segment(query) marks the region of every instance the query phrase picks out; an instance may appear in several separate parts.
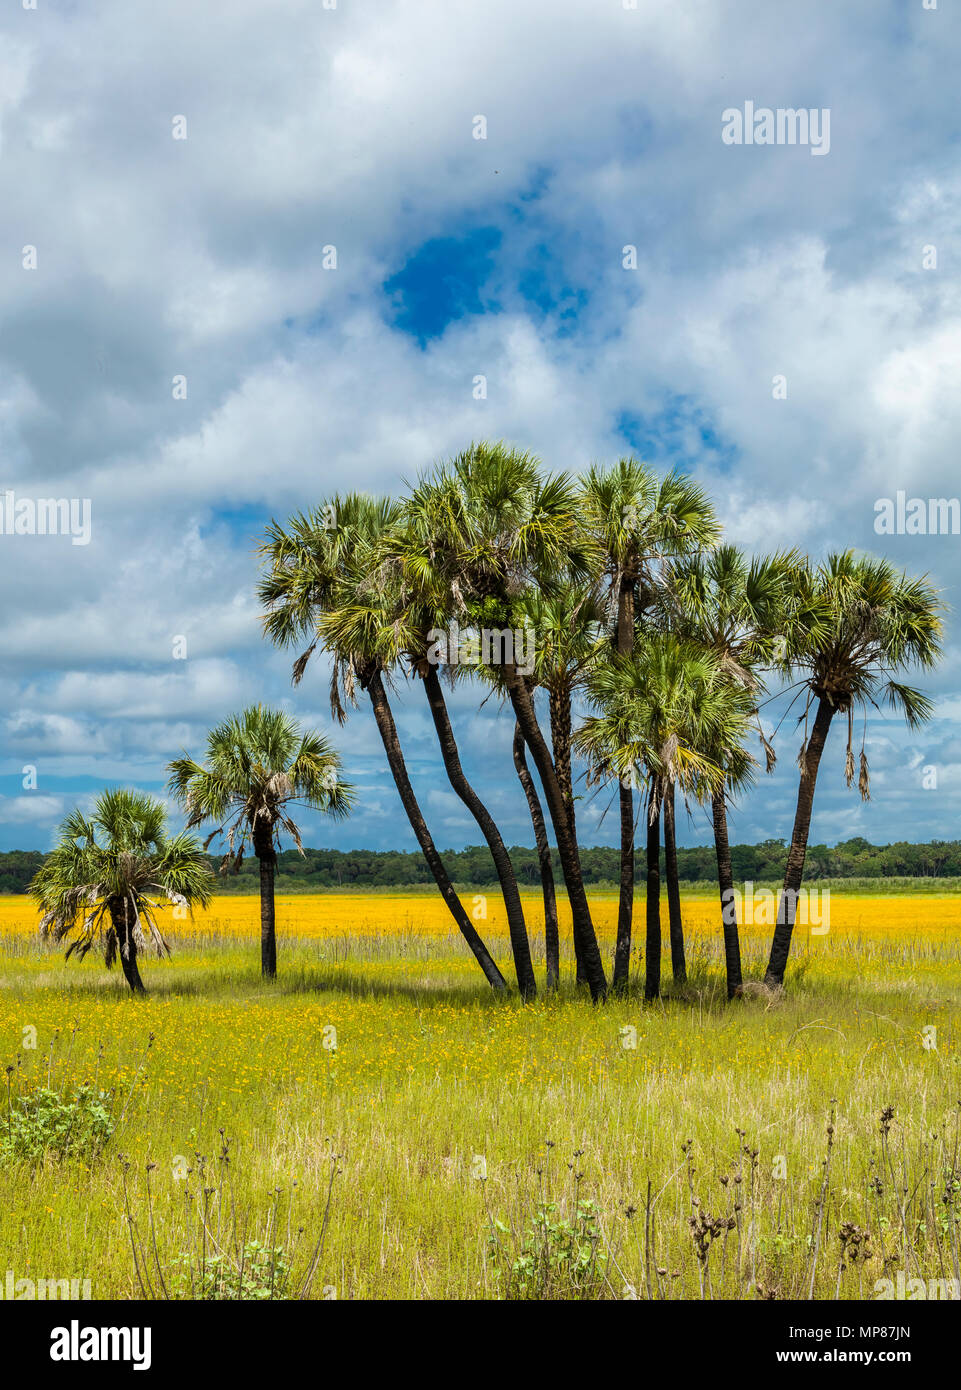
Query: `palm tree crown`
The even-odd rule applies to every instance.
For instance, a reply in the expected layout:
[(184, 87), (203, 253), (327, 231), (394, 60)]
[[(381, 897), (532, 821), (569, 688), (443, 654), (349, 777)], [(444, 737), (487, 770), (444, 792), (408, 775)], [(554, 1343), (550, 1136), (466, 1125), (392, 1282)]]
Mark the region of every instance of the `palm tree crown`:
[[(885, 559), (844, 552), (831, 554), (820, 566), (803, 565), (795, 570), (794, 603), (804, 616), (788, 623), (789, 639), (780, 665), (785, 675), (801, 681), (808, 691), (804, 720), (812, 700), (822, 702), (830, 713), (849, 716), (845, 774), (849, 787), (854, 778), (853, 715), (856, 708), (878, 707), (882, 701), (903, 715), (910, 729), (917, 728), (929, 718), (934, 706), (923, 693), (896, 678), (913, 667), (931, 669), (940, 657), (943, 603), (926, 577), (910, 578)], [(864, 799), (869, 797), (867, 757), (861, 746), (859, 788)], [(798, 761), (805, 772), (807, 733)]]
[(711, 653), (670, 633), (654, 633), (642, 640), (631, 657), (615, 656), (591, 673), (586, 683), (587, 696), (600, 712), (586, 719), (575, 736), (575, 747), (589, 759), (596, 777), (633, 780), (637, 775), (652, 782), (655, 802), (659, 800), (659, 785), (673, 781), (685, 792), (704, 793), (720, 783), (721, 771), (704, 748), (726, 744), (734, 734), (725, 727), (735, 719), (718, 663)]
[(915, 728), (929, 716), (932, 704), (924, 695), (892, 677), (915, 666), (928, 669), (935, 665), (941, 653), (943, 603), (926, 577), (910, 578), (886, 559), (857, 555), (852, 551), (832, 554), (820, 566), (805, 566), (797, 573), (798, 601), (806, 605), (810, 616), (797, 633), (785, 656), (785, 673), (804, 679), (814, 697), (825, 698), (837, 712), (882, 699), (903, 713), (910, 727)]
[(302, 731), (294, 718), (285, 712), (256, 705), (225, 721), (209, 733), (205, 766), (186, 756), (171, 763), (169, 789), (186, 807), (188, 827), (217, 821), (205, 844), (221, 833), (227, 837), (227, 855), (239, 863), (249, 841), (267, 848), (277, 841), (281, 830), (286, 830), (301, 849), (300, 831), (289, 810), (294, 803), (337, 817), (347, 816), (354, 801), (354, 788), (340, 778), (340, 757), (325, 738), (313, 731)]
[(157, 923), (157, 908), (171, 904), (206, 906), (212, 893), (212, 875), (198, 840), (186, 833), (171, 837), (166, 830), (166, 809), (160, 801), (136, 790), (116, 789), (102, 792), (89, 819), (77, 808), (61, 824), (58, 843), (32, 881), (29, 890), (43, 912), (40, 931), (58, 941), (75, 931), (79, 934), (67, 952), (83, 958), (98, 939), (109, 966), (125, 943), (119, 939), (118, 916), (128, 923), (133, 945), (144, 949), (151, 944), (159, 954), (169, 954), (169, 947)]

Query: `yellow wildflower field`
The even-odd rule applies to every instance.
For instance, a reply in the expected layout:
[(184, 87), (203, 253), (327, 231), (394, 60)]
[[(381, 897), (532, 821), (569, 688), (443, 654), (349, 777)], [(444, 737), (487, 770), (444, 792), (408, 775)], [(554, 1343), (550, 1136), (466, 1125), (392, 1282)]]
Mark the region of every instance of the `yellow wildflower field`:
[[(564, 962), (560, 995), (529, 1005), (491, 993), (439, 900), (428, 895), (329, 894), (278, 898), (278, 979), (259, 978), (259, 899), (222, 896), (192, 918), (166, 920), (173, 958), (142, 961), (147, 997), (135, 1000), (98, 956), (64, 962), (64, 947), (39, 944), (34, 906), (26, 898), (0, 898), (0, 1064), (8, 1068), (0, 1137), (22, 1098), (86, 1084), (107, 1092), (115, 1126), (103, 1155), (29, 1165), (0, 1161), (0, 1254), (17, 1272), (92, 1279), (93, 1297), (156, 1295), (158, 1261), (168, 1280), (193, 1248), (189, 1213), (225, 1180), (224, 1203), (258, 1240), (279, 1229), (292, 1267), (306, 1269), (335, 1177), (313, 1297), (500, 1297), (508, 1286), (514, 1234), (521, 1240), (546, 1193), (563, 1214), (579, 1196), (594, 1203), (605, 1253), (591, 1297), (685, 1298), (716, 1297), (807, 1297), (871, 1297), (887, 1270), (907, 1267), (930, 1281), (953, 1277), (961, 1066), (961, 904), (956, 896), (834, 896), (828, 921), (800, 925), (783, 998), (758, 993), (726, 1003), (718, 903), (708, 894), (684, 897), (689, 981), (672, 987), (664, 902), (664, 999), (648, 1006), (640, 989), (595, 1008), (572, 983), (569, 917), (563, 910)], [(512, 983), (504, 909), (493, 894), (462, 897)], [(732, 1222), (706, 1268), (698, 1262), (688, 1226), (692, 1185), (701, 1204)], [(742, 928), (746, 977), (760, 978), (772, 929), (759, 922)], [(813, 1270), (808, 1243), (822, 1186), (831, 1125), (830, 1201)], [(616, 894), (592, 896), (596, 925), (609, 961), (617, 913)], [(841, 1262), (840, 1232), (853, 1226), (870, 1235), (869, 1257)], [(539, 976), (543, 980), (542, 912), (539, 895), (524, 897)], [(635, 908), (635, 979), (643, 973), (643, 887)], [(147, 1274), (131, 1258), (131, 1223), (149, 1247)], [(651, 1267), (644, 1253), (645, 1205), (652, 1202)]]
[[(814, 952), (830, 950), (833, 938), (952, 943), (961, 940), (961, 895), (832, 894), (816, 884), (808, 913), (799, 912), (795, 940)], [(326, 894), (277, 895), (276, 906), (278, 930), (299, 938), (318, 941), (368, 937), (460, 939), (445, 903), (435, 894)], [(218, 895), (208, 908), (179, 918), (169, 909), (161, 913), (172, 944), (215, 936), (245, 938), (260, 934), (259, 896)], [(715, 897), (702, 893), (684, 895), (682, 902), (685, 933), (696, 938), (716, 936), (720, 929), (720, 905)], [(460, 895), (482, 936), (507, 937), (507, 922), (502, 900), (493, 891)], [(38, 917), (31, 901), (23, 896), (0, 897), (0, 935), (31, 936), (36, 930)], [(769, 940), (773, 922), (773, 894), (762, 900), (758, 889), (750, 909), (737, 903), (741, 938)], [(614, 941), (618, 908), (616, 893), (592, 894), (592, 913), (599, 940)], [(531, 934), (544, 929), (541, 894), (521, 894)], [(558, 903), (561, 930), (571, 942), (570, 909), (561, 894)], [(635, 931), (643, 926), (644, 888), (639, 884), (635, 894)], [(661, 895), (662, 927), (667, 928), (667, 895)]]

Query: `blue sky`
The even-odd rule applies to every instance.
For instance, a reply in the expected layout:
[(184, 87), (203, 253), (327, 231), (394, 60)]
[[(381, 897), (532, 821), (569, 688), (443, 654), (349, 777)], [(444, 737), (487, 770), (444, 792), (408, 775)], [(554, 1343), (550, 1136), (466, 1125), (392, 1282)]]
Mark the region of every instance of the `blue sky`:
[[(81, 9), (8, 10), (0, 20), (0, 494), (91, 499), (94, 538), (83, 548), (57, 536), (0, 536), (0, 848), (47, 848), (64, 813), (110, 783), (162, 790), (164, 765), (230, 711), (267, 699), (334, 735), (362, 799), (345, 826), (307, 822), (308, 843), (412, 848), (368, 708), (331, 730), (322, 659), (293, 691), (288, 657), (261, 642), (254, 591), (262, 526), (347, 487), (389, 492), (477, 437), (503, 438), (539, 454), (548, 468), (576, 470), (633, 451), (660, 467), (683, 466), (712, 490), (729, 537), (750, 549), (868, 547), (934, 578), (957, 609), (961, 536), (876, 536), (873, 504), (882, 496), (956, 497), (961, 491), (961, 274), (957, 7), (911, 0), (823, 0), (777, 8), (754, 0), (641, 1), (630, 11), (618, 0), (342, 0), (331, 10), (311, 0), (173, 0), (156, 13), (107, 0)], [(926, 682), (937, 716), (919, 736), (879, 713), (867, 721), (874, 799), (865, 806), (843, 784), (843, 736), (835, 731), (824, 763), (812, 832), (815, 840), (957, 837), (961, 807), (961, 668), (952, 613), (944, 665)], [(451, 697), (464, 762), (511, 842), (531, 840), (510, 757), (511, 725), (466, 684)], [(419, 794), (440, 845), (476, 843), (479, 836), (444, 780), (423, 695), (417, 686), (398, 690), (397, 720)], [(831, 150), (722, 143), (722, 112), (756, 106), (829, 109)], [(783, 724), (780, 766), (735, 813), (734, 834), (744, 840), (790, 835), (797, 736)], [(585, 841), (615, 842), (618, 828), (599, 797), (580, 806)], [(704, 816), (681, 824), (685, 843), (710, 841)], [(923, 788), (923, 768), (937, 768), (937, 789)]]

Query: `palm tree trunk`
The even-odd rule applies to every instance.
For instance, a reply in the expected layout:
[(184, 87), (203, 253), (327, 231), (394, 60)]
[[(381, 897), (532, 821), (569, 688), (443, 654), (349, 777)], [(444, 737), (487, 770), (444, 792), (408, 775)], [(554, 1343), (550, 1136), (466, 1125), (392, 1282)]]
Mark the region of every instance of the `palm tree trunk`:
[(626, 989), (629, 981), (630, 955), (631, 950), (635, 863), (634, 842), (634, 809), (632, 788), (622, 781), (619, 788), (620, 828), (620, 883), (618, 917), (612, 984), (613, 989), (620, 992)]
[(573, 789), (571, 742), (572, 718), (570, 691), (563, 686), (553, 685), (548, 689), (551, 738), (554, 762), (568, 812), (572, 833), (576, 835)]
[(821, 696), (806, 753), (804, 768), (800, 777), (795, 820), (771, 951), (764, 983), (772, 988), (783, 985), (795, 920), (798, 894), (803, 875), (818, 768), (835, 709), (825, 697)]
[(257, 823), (254, 834), (254, 849), (259, 865), (260, 887), (261, 947), (262, 979), (275, 979), (277, 971), (275, 922), (275, 874), (276, 856), (273, 846), (271, 827), (262, 821)]
[(636, 582), (625, 574), (621, 579), (618, 591), (617, 626), (616, 639), (617, 652), (622, 655), (628, 655), (633, 651), (636, 598)]
[[(630, 952), (631, 948), (635, 867), (633, 791), (621, 781), (619, 792), (620, 826), (620, 883), (618, 920), (613, 978), (615, 987), (625, 990), (629, 982)], [(615, 643), (618, 654), (626, 657), (632, 652), (634, 644), (635, 583), (623, 574), (618, 589)]]
[(133, 923), (131, 909), (124, 898), (111, 899), (110, 905), (111, 921), (117, 938), (119, 959), (124, 976), (131, 991), (136, 994), (146, 993), (139, 971), (137, 960), (137, 948), (133, 933)]
[(424, 662), (423, 680), (446, 772), (452, 788), (468, 809), (480, 828), (492, 854), (505, 905), (519, 990), (524, 999), (535, 999), (537, 990), (525, 920), (515, 874), (509, 855), (494, 821), (463, 772), (441, 684), (436, 666)]
[(725, 793), (721, 791), (712, 797), (713, 824), (721, 905), (727, 981), (727, 996), (729, 1001), (742, 990), (742, 971), (728, 831)]
[(538, 771), (547, 801), (571, 907), (575, 947), (579, 946), (592, 998), (596, 1002), (603, 1000), (607, 992), (607, 982), (594, 930), (583, 880), (576, 839), (571, 832), (566, 803), (548, 747), (538, 724), (530, 692), (524, 678), (513, 664), (505, 664), (504, 671), (508, 692), (514, 712)]
[(410, 782), (395, 725), (379, 670), (375, 670), (366, 683), (390, 768), (409, 822), (441, 894), (474, 956), (491, 986), (497, 990), (507, 990), (506, 982), (460, 902), (449, 879), (420, 809)]
[(528, 803), (536, 844), (544, 904), (546, 981), (548, 991), (556, 990), (559, 983), (559, 931), (552, 857), (547, 835), (543, 812), (533, 779), (526, 761), (524, 737), (519, 723), (515, 722), (513, 749), (514, 764)]
[[(570, 690), (563, 686), (553, 685), (549, 688), (549, 712), (553, 760), (567, 809), (571, 835), (576, 845), (576, 824), (573, 791), (571, 744), (572, 717)], [(578, 943), (575, 939), (576, 984), (587, 984), (587, 977)]]
[(658, 999), (660, 991), (661, 948), (660, 897), (660, 809), (656, 801), (658, 790), (656, 779), (652, 779), (647, 815), (648, 824), (647, 839), (645, 998), (649, 1000)]
[(664, 825), (665, 868), (669, 915), (669, 924), (672, 966), (672, 978), (675, 984), (682, 984), (687, 980), (684, 938), (680, 896), (675, 827), (675, 784), (672, 780), (665, 790), (663, 811)]

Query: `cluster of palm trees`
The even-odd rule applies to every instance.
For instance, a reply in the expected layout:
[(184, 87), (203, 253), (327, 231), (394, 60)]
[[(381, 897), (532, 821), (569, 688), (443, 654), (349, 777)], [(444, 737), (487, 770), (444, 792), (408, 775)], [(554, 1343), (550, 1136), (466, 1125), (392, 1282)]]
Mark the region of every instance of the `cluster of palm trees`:
[[(662, 477), (632, 457), (577, 478), (546, 473), (534, 456), (497, 443), (480, 443), (427, 473), (398, 500), (336, 495), (268, 530), (259, 593), (267, 638), (281, 647), (302, 647), (292, 674), (298, 683), (318, 647), (331, 661), (331, 711), (340, 722), (366, 693), (406, 815), (450, 911), (490, 984), (504, 990), (506, 983), (452, 888), (411, 785), (389, 700), (400, 678), (422, 683), (448, 778), (490, 847), (504, 899), (518, 988), (526, 999), (537, 992), (527, 929), (511, 860), (493, 818), (463, 772), (442, 680), (476, 679), (498, 695), (514, 720), (513, 761), (526, 795), (542, 868), (547, 987), (559, 981), (556, 893), (546, 829), (550, 820), (571, 911), (577, 976), (600, 1001), (609, 988), (580, 867), (573, 758), (585, 759), (589, 786), (609, 786), (619, 805), (622, 867), (612, 987), (627, 987), (632, 947), (635, 837), (643, 823), (647, 848), (645, 994), (654, 999), (661, 989), (660, 846), (663, 831), (673, 977), (683, 982), (685, 966), (675, 841), (676, 800), (711, 805), (722, 906), (733, 888), (727, 829), (727, 806), (754, 778), (758, 764), (748, 745), (757, 739), (769, 772), (776, 756), (758, 715), (771, 680), (799, 706), (803, 731), (796, 819), (765, 983), (780, 987), (788, 960), (819, 762), (833, 718), (847, 719), (846, 778), (854, 780), (854, 713), (885, 700), (917, 727), (931, 712), (926, 697), (899, 679), (909, 668), (931, 668), (940, 654), (941, 602), (930, 582), (901, 575), (886, 561), (844, 552), (815, 564), (794, 549), (755, 559), (724, 543), (712, 503), (700, 485), (676, 471)], [(455, 631), (478, 634), (530, 631), (534, 658), (521, 662), (508, 642), (502, 661), (459, 662), (436, 634)], [(737, 923), (722, 914), (729, 997), (742, 987)], [(859, 790), (868, 797), (868, 771), (862, 731)], [(536, 691), (546, 694), (547, 728), (542, 727)], [(575, 706), (589, 711), (575, 728)]]
[[(492, 988), (508, 985), (451, 884), (412, 787), (391, 707), (391, 695), (402, 679), (422, 684), (447, 777), (490, 848), (504, 901), (518, 990), (528, 1000), (538, 992), (523, 904), (508, 850), (491, 813), (463, 772), (444, 684), (474, 679), (514, 718), (513, 763), (527, 801), (541, 869), (547, 990), (561, 978), (556, 888), (548, 832), (549, 820), (571, 910), (577, 978), (597, 1001), (628, 986), (632, 951), (636, 840), (641, 826), (646, 846), (645, 996), (660, 994), (661, 938), (660, 850), (663, 845), (673, 980), (686, 979), (675, 835), (677, 804), (710, 806), (716, 850), (729, 998), (743, 987), (737, 923), (729, 910), (733, 886), (727, 808), (758, 774), (757, 746), (769, 772), (776, 757), (759, 715), (773, 685), (804, 727), (794, 830), (766, 977), (768, 987), (783, 985), (820, 761), (832, 720), (847, 720), (846, 780), (870, 794), (863, 731), (868, 707), (886, 700), (915, 728), (931, 714), (930, 701), (900, 679), (911, 667), (931, 668), (940, 654), (942, 604), (930, 582), (899, 573), (886, 561), (844, 551), (815, 564), (793, 548), (755, 559), (724, 543), (712, 503), (700, 485), (676, 471), (662, 477), (632, 457), (577, 477), (547, 474), (534, 456), (498, 443), (480, 443), (430, 471), (397, 500), (338, 494), (266, 531), (258, 589), (266, 638), (280, 647), (300, 649), (292, 671), (296, 685), (318, 649), (330, 660), (330, 710), (339, 723), (367, 697), (408, 820), (451, 915)], [(108, 793), (89, 823), (75, 812), (33, 885), (47, 931), (59, 938), (75, 930), (81, 955), (99, 938), (109, 960), (118, 954), (135, 989), (137, 945), (166, 946), (154, 922), (154, 893), (182, 902), (206, 902), (203, 851), (217, 834), (226, 839), (225, 868), (251, 848), (261, 864), (262, 973), (277, 972), (272, 877), (281, 832), (300, 842), (292, 803), (343, 816), (356, 800), (329, 741), (258, 705), (211, 732), (204, 765), (186, 756), (170, 764), (170, 790), (185, 809), (188, 827), (214, 826), (203, 848), (189, 835), (165, 838), (162, 805), (135, 793)], [(621, 850), (618, 924), (610, 986), (595, 932), (579, 859), (574, 757), (585, 763), (585, 793), (618, 802)], [(863, 714), (859, 769), (854, 754), (856, 711)], [(453, 633), (467, 639), (472, 660), (460, 660), (457, 648)], [(495, 637), (528, 633), (522, 645)]]

